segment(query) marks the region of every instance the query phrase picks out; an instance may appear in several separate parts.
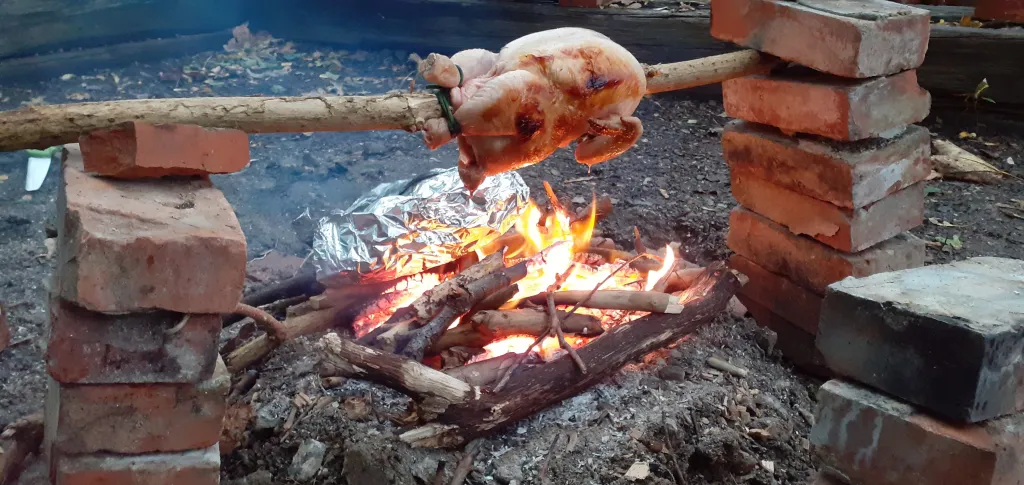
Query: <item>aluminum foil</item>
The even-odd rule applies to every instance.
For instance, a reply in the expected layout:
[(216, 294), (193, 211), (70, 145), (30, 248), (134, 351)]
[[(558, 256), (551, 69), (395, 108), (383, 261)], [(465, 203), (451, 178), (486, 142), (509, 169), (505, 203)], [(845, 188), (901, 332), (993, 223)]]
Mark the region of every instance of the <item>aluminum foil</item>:
[(457, 167), (447, 169), (436, 169), (415, 178), (380, 185), (356, 201), (346, 211), (335, 211), (320, 220), (314, 235), (314, 259), (318, 272), (318, 279), (328, 286), (357, 282), (377, 282), (414, 274), (452, 261), (493, 240), (513, 227), (517, 217), (529, 200), (529, 189), (520, 176), (514, 172), (488, 177), (471, 197), (459, 177)]

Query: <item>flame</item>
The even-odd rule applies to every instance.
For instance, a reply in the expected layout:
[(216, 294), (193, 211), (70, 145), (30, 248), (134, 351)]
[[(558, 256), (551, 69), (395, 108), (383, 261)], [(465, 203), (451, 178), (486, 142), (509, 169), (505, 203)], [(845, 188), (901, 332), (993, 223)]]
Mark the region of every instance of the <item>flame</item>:
[(647, 279), (645, 287), (645, 291), (652, 291), (659, 281), (665, 277), (673, 268), (675, 264), (675, 257), (674, 252), (670, 246), (666, 244), (665, 258), (662, 265), (658, 270), (650, 272)]
[[(529, 258), (528, 276), (516, 283), (520, 289), (509, 304), (514, 305), (519, 301), (547, 291), (560, 275), (565, 275), (565, 281), (557, 290), (592, 290), (601, 285), (599, 289), (613, 289), (650, 290), (671, 272), (674, 265), (674, 252), (668, 246), (665, 261), (657, 271), (650, 272), (645, 281), (640, 273), (628, 267), (613, 274), (621, 264), (576, 264), (589, 247), (596, 221), (596, 193), (588, 215), (575, 220), (560, 202), (547, 182), (543, 184), (553, 210), (547, 214), (530, 199), (514, 225), (517, 234), (507, 234), (494, 243), (475, 249), (480, 260), (504, 248), (506, 261), (510, 263)], [(382, 323), (396, 310), (409, 304), (441, 282), (437, 274), (425, 273), (405, 280), (386, 292), (386, 306), (360, 316), (355, 325), (357, 335), (363, 335)], [(473, 361), (496, 357), (510, 353), (523, 354), (535, 340), (535, 336), (511, 336), (487, 345), (484, 353), (476, 356)], [(646, 313), (578, 308), (577, 314), (596, 316), (606, 329), (643, 317)], [(546, 362), (563, 353), (556, 338), (548, 337), (533, 349)], [(583, 344), (591, 338), (566, 334), (567, 343), (575, 347)], [(449, 329), (459, 324), (457, 319)]]

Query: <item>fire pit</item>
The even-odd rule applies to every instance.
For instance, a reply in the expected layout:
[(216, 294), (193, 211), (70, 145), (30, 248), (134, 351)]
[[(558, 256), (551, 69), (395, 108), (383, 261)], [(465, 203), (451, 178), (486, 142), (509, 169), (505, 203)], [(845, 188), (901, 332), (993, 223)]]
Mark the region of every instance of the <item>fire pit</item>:
[[(367, 214), (353, 210), (322, 221), (317, 248), (348, 248), (348, 258), (321, 258), (321, 268), (349, 267), (354, 270), (321, 278), (330, 286), (314, 300), (316, 308), (295, 318), (301, 322), (316, 322), (291, 336), (310, 333), (333, 326), (352, 331), (352, 340), (331, 332), (320, 340), (322, 377), (354, 377), (384, 384), (412, 397), (416, 406), (405, 419), (411, 426), (399, 439), (418, 447), (456, 447), (584, 391), (628, 363), (678, 340), (721, 313), (741, 284), (740, 276), (719, 263), (701, 269), (679, 257), (673, 244), (656, 253), (647, 251), (637, 234), (639, 254), (617, 250), (605, 240), (595, 247), (592, 235), (598, 219), (611, 211), (610, 202), (594, 199), (586, 209), (573, 213), (561, 203), (550, 184), (544, 183), (550, 207), (544, 208), (527, 198), (520, 211), (507, 212), (512, 228), (474, 241), (468, 236), (479, 232), (452, 229), (455, 223), (425, 219), (408, 198), (387, 201), (386, 186), (371, 192), (377, 202), (359, 201), (353, 207), (422, 228), (380, 237), (380, 231), (348, 230), (351, 237), (337, 236), (357, 224), (367, 225)], [(462, 236), (453, 241), (408, 252), (420, 239), (429, 239), (430, 231)], [(236, 350), (226, 361), (233, 369), (252, 361), (252, 342)], [(487, 200), (452, 202), (454, 213), (474, 207), (494, 210)], [(419, 197), (437, 198), (444, 172), (418, 182), (435, 188)], [(278, 335), (268, 330), (265, 351), (290, 337), (285, 329)], [(447, 254), (452, 261), (425, 269), (424, 260), (442, 261)], [(403, 204), (414, 209), (399, 214), (395, 209)], [(445, 248), (470, 248), (464, 255)], [(496, 189), (491, 196), (509, 195)]]

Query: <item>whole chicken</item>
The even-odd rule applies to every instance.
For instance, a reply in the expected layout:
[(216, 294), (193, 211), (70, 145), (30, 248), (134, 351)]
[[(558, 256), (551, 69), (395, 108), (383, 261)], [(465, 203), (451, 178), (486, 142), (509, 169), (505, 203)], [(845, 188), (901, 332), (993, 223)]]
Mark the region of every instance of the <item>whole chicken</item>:
[(486, 177), (532, 165), (545, 159), (558, 149), (577, 141), (575, 160), (589, 166), (609, 160), (627, 151), (639, 138), (643, 131), (641, 121), (632, 115), (646, 91), (646, 77), (642, 65), (624, 48), (598, 32), (580, 28), (559, 28), (530, 34), (512, 41), (496, 53), (481, 49), (463, 50), (450, 57), (433, 53), (420, 63), (419, 71), (427, 81), (449, 89), (452, 107), (461, 132), (452, 134), (446, 119), (429, 119), (423, 128), (425, 143), (434, 150), (458, 136), (460, 178), (470, 191), (474, 191)]

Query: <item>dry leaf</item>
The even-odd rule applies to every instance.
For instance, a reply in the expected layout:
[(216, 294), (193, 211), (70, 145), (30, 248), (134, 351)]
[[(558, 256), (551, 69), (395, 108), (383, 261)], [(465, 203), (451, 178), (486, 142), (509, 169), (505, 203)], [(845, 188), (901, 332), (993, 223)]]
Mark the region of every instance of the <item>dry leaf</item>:
[(663, 198), (668, 199), (670, 198), (669, 193), (664, 189), (659, 189), (659, 191), (663, 197)]
[(999, 182), (1007, 173), (993, 166), (979, 157), (957, 146), (951, 142), (939, 139), (932, 139), (933, 153), (931, 158), (934, 169), (945, 178), (985, 184), (994, 184)]
[(959, 139), (973, 139), (977, 138), (977, 137), (976, 133), (972, 133), (964, 131), (963, 131), (958, 134)]

